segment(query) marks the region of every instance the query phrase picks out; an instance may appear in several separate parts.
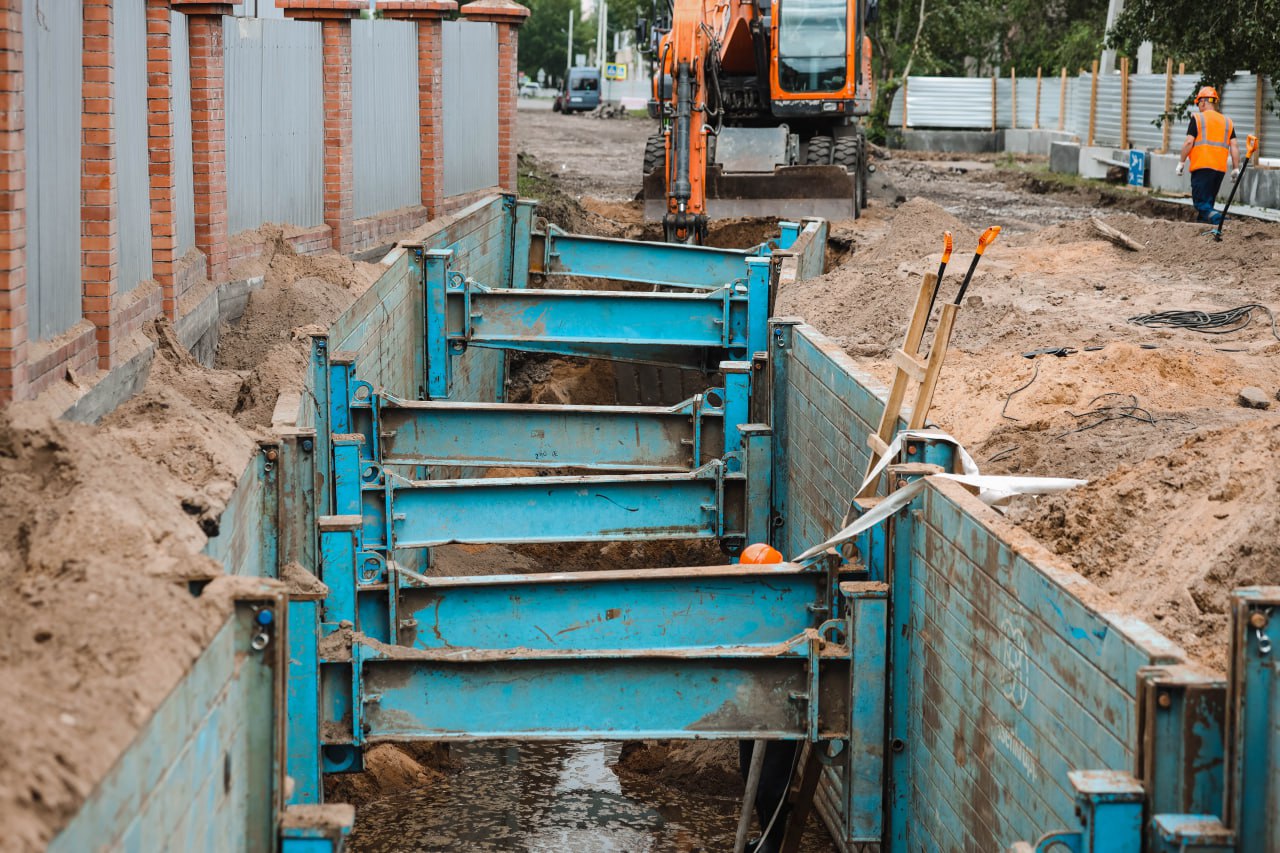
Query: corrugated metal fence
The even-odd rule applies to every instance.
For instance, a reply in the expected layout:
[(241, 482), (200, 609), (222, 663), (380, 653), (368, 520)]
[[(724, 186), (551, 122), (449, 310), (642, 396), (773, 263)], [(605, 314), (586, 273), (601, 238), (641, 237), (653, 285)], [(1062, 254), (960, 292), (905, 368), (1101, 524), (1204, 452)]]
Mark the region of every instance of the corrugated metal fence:
[(177, 254), (180, 258), (194, 248), (194, 199), (189, 47), (187, 16), (179, 12), (171, 12), (171, 78), (173, 135), (175, 174), (175, 206)]
[(497, 123), (497, 91), (498, 83), (496, 26), (490, 23), (446, 22), (442, 34), (442, 69), (444, 132), (444, 195), (454, 195), (496, 185), (498, 181)]
[(80, 3), (75, 0), (24, 0), (23, 8), (26, 145), (28, 326), (32, 340), (47, 340), (70, 328), (81, 319), (80, 200), (82, 83), (81, 79), (82, 23)]
[(113, 7), (116, 41), (123, 46), (140, 45), (141, 49), (116, 50), (115, 94), (117, 158), (116, 165), (119, 184), (119, 291), (127, 292), (152, 276), (150, 188), (148, 146), (147, 72), (145, 0), (115, 0)]
[(291, 21), (225, 17), (225, 95), (228, 214), (230, 233), (253, 229), (266, 222), (288, 223), (304, 227), (323, 224), (323, 120), (320, 24)]
[[(992, 87), (990, 78), (909, 77), (906, 87), (906, 127), (917, 128), (991, 129), (992, 123)], [(1160, 148), (1164, 131), (1154, 123), (1164, 111), (1167, 78), (1164, 74), (1130, 75), (1128, 102), (1128, 140), (1131, 147)], [(1026, 78), (1017, 80), (1017, 121), (1013, 120), (1013, 87), (1011, 79), (999, 78), (995, 85), (996, 128), (1032, 128), (1036, 119), (1036, 79)], [(1094, 121), (1094, 143), (1102, 145), (1118, 145), (1121, 141), (1121, 77), (1116, 74), (1101, 74), (1098, 78), (1097, 106)], [(1252, 74), (1239, 74), (1223, 90), (1223, 112), (1234, 119), (1240, 136), (1254, 131), (1257, 81)], [(1088, 136), (1092, 76), (1085, 74), (1066, 79), (1067, 109), (1062, 128), (1083, 138)], [(1054, 76), (1041, 81), (1039, 128), (1057, 130), (1062, 79)], [(1263, 108), (1262, 149), (1263, 156), (1280, 156), (1280, 117)], [(1172, 101), (1175, 108), (1194, 91), (1199, 78), (1196, 74), (1174, 75)], [(898, 89), (891, 108), (890, 126), (903, 126), (903, 89)], [(1186, 121), (1176, 119), (1171, 129), (1171, 148), (1180, 143)], [(1276, 99), (1275, 87), (1263, 79), (1263, 104)]]
[(358, 218), (420, 203), (421, 199), (416, 25), (411, 22), (383, 20), (355, 20), (352, 24), (353, 141), (354, 151), (354, 214)]

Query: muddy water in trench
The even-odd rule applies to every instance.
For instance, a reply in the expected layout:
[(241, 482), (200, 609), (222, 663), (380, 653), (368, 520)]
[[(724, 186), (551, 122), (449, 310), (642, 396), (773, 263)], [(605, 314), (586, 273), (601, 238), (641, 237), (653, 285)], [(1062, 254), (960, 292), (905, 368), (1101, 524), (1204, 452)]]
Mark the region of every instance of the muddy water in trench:
[[(380, 798), (360, 808), (350, 844), (355, 853), (389, 853), (393, 851), (474, 851), (478, 853), (608, 853), (732, 851), (739, 805), (737, 799), (629, 781), (624, 786), (613, 769), (622, 745), (618, 743), (455, 743), (450, 752), (463, 769), (436, 786)], [(801, 850), (809, 853), (833, 850), (811, 821)]]

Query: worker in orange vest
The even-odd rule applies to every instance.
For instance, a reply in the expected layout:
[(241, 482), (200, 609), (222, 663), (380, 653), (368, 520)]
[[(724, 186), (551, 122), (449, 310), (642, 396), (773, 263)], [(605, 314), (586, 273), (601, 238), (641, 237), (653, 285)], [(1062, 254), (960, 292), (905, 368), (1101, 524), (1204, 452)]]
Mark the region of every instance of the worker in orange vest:
[(1178, 176), (1183, 175), (1186, 160), (1190, 159), (1192, 197), (1199, 221), (1217, 225), (1221, 220), (1221, 214), (1214, 209), (1214, 202), (1228, 168), (1228, 156), (1233, 180), (1238, 177), (1241, 158), (1232, 120), (1218, 110), (1219, 96), (1214, 87), (1204, 86), (1196, 93), (1195, 100), (1199, 112), (1192, 115), (1176, 170)]

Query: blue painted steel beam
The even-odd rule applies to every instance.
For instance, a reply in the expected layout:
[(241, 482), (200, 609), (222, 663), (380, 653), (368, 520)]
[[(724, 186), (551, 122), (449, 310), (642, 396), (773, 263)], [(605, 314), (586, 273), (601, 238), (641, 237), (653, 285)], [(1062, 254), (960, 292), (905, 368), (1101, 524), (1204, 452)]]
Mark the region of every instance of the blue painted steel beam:
[[(748, 345), (747, 291), (744, 285), (701, 293), (675, 293), (510, 289), (489, 289), (471, 282), (466, 289), (452, 288), (447, 293), (450, 342), (477, 346), (561, 353), (612, 355), (612, 347), (676, 349), (685, 348), (726, 348), (745, 356)], [(469, 310), (465, 327), (458, 324), (464, 305)]]
[[(601, 652), (592, 657), (561, 655), (518, 656), (517, 652), (444, 651), (431, 655), (383, 647), (394, 659), (370, 650), (363, 663), (365, 742), (441, 739), (521, 738), (530, 739), (757, 738), (801, 740), (807, 732), (808, 655), (802, 653), (789, 657), (753, 649), (694, 649), (658, 654)], [(847, 655), (832, 654), (821, 663), (820, 729), (824, 737), (846, 737), (849, 691)]]
[[(526, 467), (569, 467), (609, 471), (687, 471), (724, 454), (724, 409), (713, 407), (700, 397), (674, 407), (521, 405), (441, 402), (383, 402), (379, 410), (383, 463), (406, 465), (508, 465)], [(354, 411), (359, 430), (369, 436), (372, 409)]]
[[(626, 476), (588, 476), (411, 481), (384, 474), (390, 485), (366, 485), (363, 495), (363, 542), (365, 549), (416, 548), (449, 543), (515, 543), (705, 538), (740, 535), (744, 529), (740, 510), (745, 483), (740, 477), (725, 477), (717, 461), (686, 474), (642, 474)], [(393, 542), (386, 542), (386, 512), (391, 511)]]
[(824, 596), (825, 573), (786, 563), (773, 565), (741, 565), (695, 568), (599, 571), (540, 575), (511, 575), (425, 579), (401, 590), (400, 616), (413, 619), (411, 630), (401, 632), (400, 643), (422, 649), (467, 647), (479, 649), (592, 650), (628, 648), (680, 648), (718, 645), (731, 639), (734, 645), (766, 646), (784, 643), (814, 624), (814, 613), (808, 608)]
[(1227, 747), (1227, 789), (1225, 824), (1236, 832), (1238, 850), (1280, 850), (1280, 741), (1280, 650), (1274, 644), (1280, 640), (1280, 622), (1271, 623), (1280, 608), (1280, 587), (1243, 587), (1232, 592), (1229, 716)]
[(529, 271), (552, 275), (568, 275), (711, 290), (746, 278), (745, 259), (769, 254), (767, 243), (743, 250), (595, 237), (567, 233), (548, 225), (546, 236), (534, 234), (532, 254), (537, 254)]

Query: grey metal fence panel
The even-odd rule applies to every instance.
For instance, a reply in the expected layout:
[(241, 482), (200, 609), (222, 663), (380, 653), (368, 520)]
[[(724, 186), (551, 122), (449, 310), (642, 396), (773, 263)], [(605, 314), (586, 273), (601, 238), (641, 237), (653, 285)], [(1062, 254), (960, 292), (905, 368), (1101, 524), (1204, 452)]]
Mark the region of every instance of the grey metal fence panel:
[(27, 289), (29, 334), (33, 340), (47, 340), (75, 325), (82, 317), (81, 296), (80, 215), (81, 206), (82, 22), (81, 6), (77, 0), (23, 0), (24, 53), (23, 58), (26, 138), (27, 236)]
[(177, 254), (180, 258), (194, 247), (194, 188), (189, 48), (187, 16), (179, 12), (171, 12), (171, 78), (175, 187), (175, 206)]
[(1081, 74), (1072, 81), (1068, 95), (1068, 113), (1064, 129), (1073, 132), (1080, 138), (1081, 142), (1086, 142), (1089, 122), (1089, 115), (1091, 84), (1091, 78), (1089, 74)]
[[(996, 101), (996, 128), (1009, 128), (1013, 117), (1012, 110), (1012, 80), (1005, 78), (1001, 78), (996, 81), (995, 97)], [(988, 107), (986, 114), (973, 116), (976, 127), (990, 130), (992, 125), (990, 107)], [(988, 90), (990, 94), (990, 79), (986, 79)]]
[[(1131, 75), (1129, 86), (1128, 121), (1129, 146), (1133, 148), (1158, 150), (1162, 146), (1163, 134), (1162, 127), (1156, 124), (1164, 111), (1166, 84), (1165, 75)], [(1171, 126), (1170, 131), (1170, 147), (1182, 140)]]
[(1280, 118), (1273, 109), (1280, 106), (1280, 93), (1275, 86), (1273, 80), (1267, 80), (1263, 99), (1264, 103), (1263, 124), (1261, 133), (1260, 156), (1275, 157), (1280, 157)]
[(1098, 81), (1098, 95), (1096, 109), (1095, 145), (1118, 145), (1120, 140), (1120, 98), (1121, 80), (1118, 74), (1100, 75)]
[(118, 242), (119, 250), (119, 291), (127, 292), (152, 276), (150, 191), (148, 139), (147, 70), (145, 0), (115, 0), (113, 7), (116, 67), (115, 92), (116, 163), (119, 186)]
[[(989, 78), (964, 78), (914, 77), (908, 79), (906, 89), (907, 127), (966, 128), (989, 127), (991, 104), (991, 83)], [(890, 126), (902, 127), (902, 91), (901, 87), (895, 95), (890, 115)]]
[(316, 23), (224, 17), (228, 216), (230, 233), (253, 229), (266, 222), (288, 223), (303, 227), (323, 223), (323, 116), (320, 25)]
[(1239, 143), (1240, 156), (1244, 156), (1246, 135), (1257, 132), (1255, 117), (1257, 79), (1253, 74), (1243, 73), (1237, 75), (1221, 89), (1221, 111), (1233, 121)]
[(444, 194), (450, 196), (496, 185), (498, 181), (497, 118), (498, 67), (496, 26), (490, 23), (452, 22), (445, 21), (442, 34), (442, 72), (444, 131)]
[(418, 119), (417, 28), (412, 22), (381, 20), (355, 20), (352, 25), (353, 144), (354, 148), (354, 211), (356, 218), (421, 203), (420, 156)]

